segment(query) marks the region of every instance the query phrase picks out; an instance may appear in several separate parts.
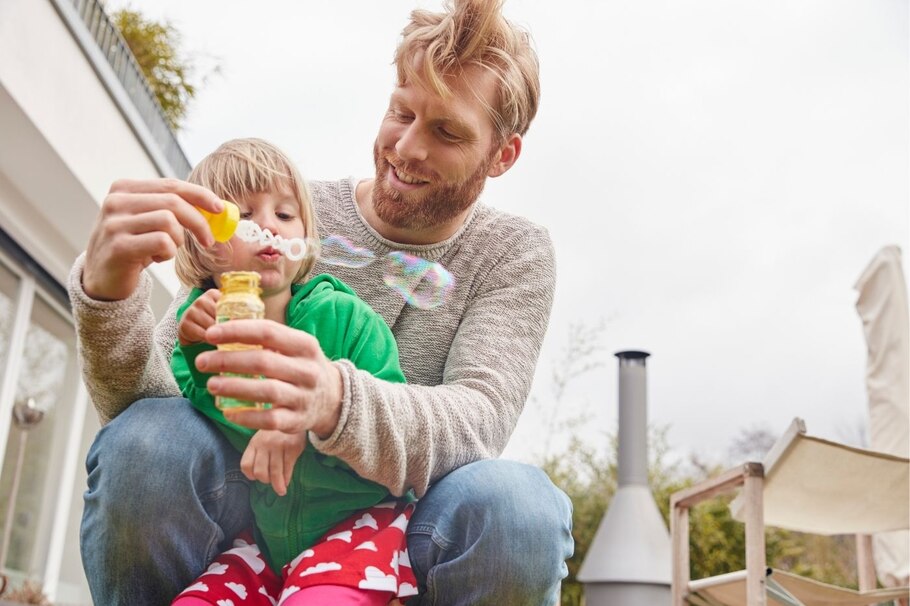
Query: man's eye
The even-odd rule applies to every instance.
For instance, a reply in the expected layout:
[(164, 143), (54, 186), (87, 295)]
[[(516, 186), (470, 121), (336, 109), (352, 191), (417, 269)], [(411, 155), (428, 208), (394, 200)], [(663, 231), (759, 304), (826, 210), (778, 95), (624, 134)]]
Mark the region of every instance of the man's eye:
[(413, 120), (413, 116), (407, 113), (400, 111), (396, 110), (392, 110), (392, 113), (396, 120), (403, 122), (409, 122)]
[(449, 141), (456, 141), (461, 140), (459, 136), (445, 129), (439, 129), (440, 135), (445, 139)]

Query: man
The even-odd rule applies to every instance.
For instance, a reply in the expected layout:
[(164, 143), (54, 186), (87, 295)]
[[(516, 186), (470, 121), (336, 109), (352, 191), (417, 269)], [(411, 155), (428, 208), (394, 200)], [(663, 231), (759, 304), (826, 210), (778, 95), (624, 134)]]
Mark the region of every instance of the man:
[[(522, 138), (536, 112), (539, 93), (537, 61), (526, 34), (502, 18), (499, 0), (463, 0), (439, 13), (415, 10), (396, 54), (398, 80), (374, 145), (375, 178), (312, 185), (320, 232), (343, 236), (381, 256), (400, 250), (443, 264), (455, 278), (454, 290), (443, 306), (429, 311), (408, 305), (384, 283), (381, 262), (362, 269), (317, 266), (349, 283), (393, 328), (408, 385), (390, 385), (354, 368), (346, 361), (328, 361), (310, 336), (264, 320), (219, 324), (208, 329), (205, 339), (214, 344), (239, 341), (263, 345), (260, 351), (208, 352), (196, 359), (200, 371), (264, 374), (266, 381), (215, 376), (206, 385), (213, 394), (273, 403), (272, 410), (241, 413), (231, 419), (251, 427), (310, 432), (310, 447), (343, 460), (362, 476), (381, 483), (398, 495), (412, 488), (420, 499), (408, 530), (408, 554), (421, 594), (408, 604), (555, 604), (572, 548), (570, 503), (537, 468), (497, 460), (516, 423), (528, 393), (551, 306), (555, 275), (551, 241), (543, 228), (477, 203), (486, 179), (507, 173), (521, 155)], [(168, 366), (176, 332), (173, 308), (153, 334), (145, 266), (173, 257), (187, 230), (205, 245), (213, 239), (195, 206), (217, 212), (220, 202), (207, 190), (174, 180), (116, 182), (109, 193), (85, 255), (74, 265), (70, 286), (87, 383), (105, 425), (88, 455), (89, 484), (82, 533), (83, 562), (97, 604), (165, 604), (250, 522), (247, 489), (236, 452), (179, 395)]]

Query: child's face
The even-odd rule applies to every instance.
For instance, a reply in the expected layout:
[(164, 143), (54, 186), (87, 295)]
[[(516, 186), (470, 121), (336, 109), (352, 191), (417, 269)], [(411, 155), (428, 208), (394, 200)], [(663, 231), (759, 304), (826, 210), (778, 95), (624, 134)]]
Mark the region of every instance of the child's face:
[[(301, 267), (302, 261), (292, 261), (273, 248), (256, 243), (244, 242), (235, 236), (231, 240), (230, 271), (257, 271), (261, 276), (261, 284), (264, 299), (279, 292), (287, 292)], [(257, 193), (240, 200), (234, 200), (240, 208), (241, 218), (255, 222), (264, 230), (268, 229), (274, 235), (286, 238), (304, 238), (304, 225), (301, 217), (300, 206), (294, 195), (287, 191)], [(216, 278), (216, 282), (220, 287), (220, 280)]]

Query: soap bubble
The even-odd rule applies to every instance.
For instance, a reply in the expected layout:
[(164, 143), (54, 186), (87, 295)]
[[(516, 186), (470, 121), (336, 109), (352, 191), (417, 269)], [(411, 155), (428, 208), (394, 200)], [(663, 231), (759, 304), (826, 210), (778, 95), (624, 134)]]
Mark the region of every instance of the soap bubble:
[(443, 305), (454, 286), (454, 280), (451, 274), (441, 265), (401, 251), (396, 251), (388, 254), (384, 257), (384, 265), (383, 279), (385, 284), (399, 293), (408, 304), (421, 309), (432, 309)]
[(368, 249), (356, 246), (347, 238), (337, 235), (330, 235), (322, 240), (321, 245), (320, 261), (326, 264), (351, 268), (364, 268), (374, 262), (376, 258), (374, 253)]
[(283, 242), (284, 246), (280, 248), (276, 247), (287, 256), (290, 260), (295, 261), (303, 259), (307, 255), (308, 249), (306, 241), (300, 238), (292, 238)]

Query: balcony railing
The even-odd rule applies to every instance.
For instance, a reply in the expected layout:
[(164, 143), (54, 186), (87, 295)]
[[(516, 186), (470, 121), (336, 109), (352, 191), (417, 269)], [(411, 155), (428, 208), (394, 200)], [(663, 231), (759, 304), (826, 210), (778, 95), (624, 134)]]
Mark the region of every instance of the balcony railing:
[(112, 23), (99, 0), (69, 0), (110, 65), (155, 141), (177, 177), (184, 178), (189, 174), (191, 166), (166, 120), (160, 106), (134, 57), (116, 27)]

